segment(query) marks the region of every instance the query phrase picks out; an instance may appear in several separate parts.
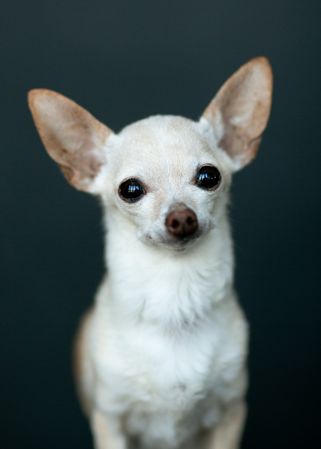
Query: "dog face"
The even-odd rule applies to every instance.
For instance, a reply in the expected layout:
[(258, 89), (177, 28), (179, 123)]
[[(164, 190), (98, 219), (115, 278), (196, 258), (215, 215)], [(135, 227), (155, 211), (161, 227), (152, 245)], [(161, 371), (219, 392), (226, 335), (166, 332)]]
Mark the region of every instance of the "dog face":
[(265, 58), (258, 58), (241, 67), (223, 86), (204, 112), (201, 120), (197, 122), (178, 116), (156, 116), (145, 119), (128, 126), (117, 135), (75, 103), (57, 93), (42, 89), (33, 90), (29, 94), (29, 103), (38, 131), (49, 154), (59, 165), (69, 182), (78, 189), (100, 195), (110, 217), (110, 222), (118, 226), (126, 226), (134, 232), (137, 238), (148, 244), (179, 249), (186, 248), (205, 235), (218, 224), (225, 211), (232, 173), (250, 162), (255, 155), (269, 116), (271, 102), (272, 80), (270, 65)]
[(137, 237), (147, 243), (181, 248), (192, 243), (215, 226), (215, 220), (226, 202), (228, 188), (230, 181), (230, 169), (226, 155), (206, 136), (204, 124), (195, 122), (181, 117), (167, 116), (155, 116), (130, 125), (111, 140), (108, 152), (109, 156), (102, 189), (102, 197), (108, 211), (113, 209), (113, 214), (119, 214), (134, 226)]

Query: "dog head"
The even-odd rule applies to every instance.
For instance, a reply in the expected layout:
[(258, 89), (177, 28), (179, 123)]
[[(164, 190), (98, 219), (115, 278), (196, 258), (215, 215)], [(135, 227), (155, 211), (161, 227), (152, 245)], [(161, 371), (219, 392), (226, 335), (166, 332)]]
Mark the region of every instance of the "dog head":
[(268, 61), (261, 57), (253, 60), (241, 67), (223, 86), (205, 110), (200, 120), (196, 122), (179, 116), (154, 116), (129, 125), (117, 134), (98, 121), (87, 111), (72, 101), (57, 93), (46, 89), (35, 89), (29, 92), (29, 105), (37, 128), (44, 145), (51, 157), (57, 162), (68, 181), (77, 189), (100, 195), (114, 226), (127, 226), (142, 242), (179, 249), (185, 248), (218, 225), (225, 211), (232, 173), (246, 165), (255, 157), (270, 114), (272, 86), (272, 73)]

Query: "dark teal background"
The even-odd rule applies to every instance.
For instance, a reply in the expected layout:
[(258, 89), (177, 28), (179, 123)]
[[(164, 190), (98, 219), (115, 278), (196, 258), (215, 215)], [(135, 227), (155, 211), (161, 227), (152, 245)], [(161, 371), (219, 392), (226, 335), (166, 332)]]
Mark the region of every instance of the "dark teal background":
[(95, 199), (71, 189), (44, 151), (34, 128), (26, 103), (26, 90), (35, 87), (52, 88), (72, 98), (117, 131), (127, 123), (155, 113), (171, 113), (196, 118), (228, 76), (251, 57), (263, 54), (271, 59), (275, 77), (275, 90), (272, 116), (255, 163), (236, 176), (233, 188), (232, 218), (237, 259), (236, 279), (241, 302), (251, 323), (249, 414), (243, 445), (244, 449), (321, 448), (320, 414), (321, 340), (320, 322), (321, 152), (320, 70), (321, 2), (310, 0), (259, 0), (139, 1), (28, 0), (6, 2), (1, 5), (0, 30), (0, 198), (1, 202), (0, 235), (1, 310), (0, 319), (1, 368), (1, 449), (89, 449), (92, 443), (87, 424), (80, 412), (74, 393), (70, 365), (71, 342), (80, 316), (90, 303), (103, 271), (101, 214)]

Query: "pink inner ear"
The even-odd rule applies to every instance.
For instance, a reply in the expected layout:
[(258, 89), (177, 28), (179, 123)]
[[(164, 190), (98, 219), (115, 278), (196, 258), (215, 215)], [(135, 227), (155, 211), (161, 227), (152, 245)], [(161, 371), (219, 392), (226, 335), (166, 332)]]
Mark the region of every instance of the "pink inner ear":
[(270, 65), (265, 58), (256, 58), (243, 66), (233, 75), (226, 82), (204, 112), (204, 117), (211, 123), (214, 128), (221, 128), (218, 134), (221, 135), (219, 143), (220, 147), (226, 151), (232, 159), (237, 160), (241, 166), (245, 165), (256, 155), (260, 142), (262, 134), (266, 126), (270, 112), (271, 105), (272, 85), (272, 74)]
[(68, 181), (75, 187), (80, 190), (89, 190), (91, 182), (95, 179), (101, 168), (106, 161), (102, 154), (99, 152), (90, 151), (92, 147), (90, 142), (83, 142), (85, 143), (72, 154), (63, 148), (57, 149), (56, 160), (60, 159), (59, 166)]
[(80, 190), (89, 191), (92, 183), (106, 159), (104, 146), (112, 131), (93, 117), (90, 113), (71, 100), (55, 92), (44, 89), (35, 89), (29, 93), (29, 105), (37, 128), (43, 143), (50, 156), (57, 162), (68, 181), (75, 187)]

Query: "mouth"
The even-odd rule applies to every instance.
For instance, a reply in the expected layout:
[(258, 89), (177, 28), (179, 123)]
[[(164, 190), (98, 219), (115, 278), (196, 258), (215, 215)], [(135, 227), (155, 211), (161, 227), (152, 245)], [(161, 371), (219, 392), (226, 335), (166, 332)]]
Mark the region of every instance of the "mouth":
[(195, 233), (191, 236), (181, 237), (170, 237), (164, 242), (172, 247), (179, 248), (185, 248), (193, 245), (196, 241), (200, 239), (203, 234), (203, 233), (200, 229), (199, 231)]
[(174, 237), (169, 234), (163, 235), (151, 236), (153, 235), (147, 235), (145, 241), (150, 245), (156, 247), (163, 247), (167, 249), (179, 252), (185, 251), (192, 247), (204, 234), (203, 230), (199, 230), (191, 236), (179, 237)]

